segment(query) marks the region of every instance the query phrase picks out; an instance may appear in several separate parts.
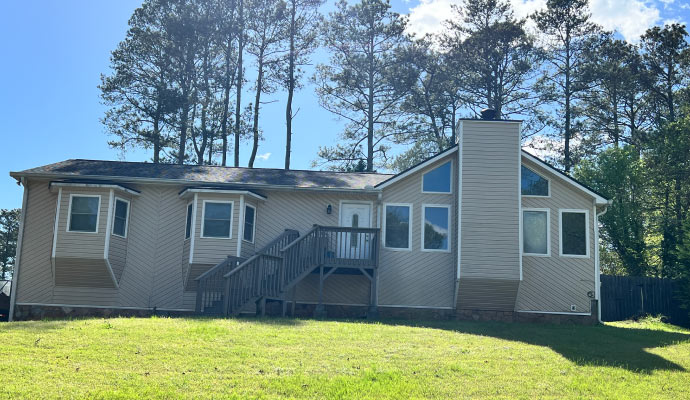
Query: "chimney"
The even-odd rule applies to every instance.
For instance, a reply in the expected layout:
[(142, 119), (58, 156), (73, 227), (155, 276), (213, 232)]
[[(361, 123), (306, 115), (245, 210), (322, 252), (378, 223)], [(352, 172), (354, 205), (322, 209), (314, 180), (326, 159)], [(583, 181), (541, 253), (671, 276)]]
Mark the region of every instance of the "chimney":
[(486, 108), (481, 110), (480, 115), (481, 113), (481, 119), (486, 120), (495, 120), (496, 118), (496, 110), (495, 110), (491, 108)]

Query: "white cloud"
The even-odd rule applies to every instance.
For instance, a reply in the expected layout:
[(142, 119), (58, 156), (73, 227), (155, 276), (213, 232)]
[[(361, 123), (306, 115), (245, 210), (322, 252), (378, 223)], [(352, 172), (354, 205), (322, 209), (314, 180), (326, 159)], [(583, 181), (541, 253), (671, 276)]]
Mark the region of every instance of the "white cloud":
[(659, 11), (657, 7), (653, 5), (648, 5), (644, 2), (639, 0), (592, 0), (590, 3), (593, 21), (601, 25), (608, 30), (616, 30), (629, 42), (637, 42), (642, 34), (650, 27), (656, 24), (660, 19)]
[(257, 159), (260, 159), (265, 161), (269, 159), (272, 153), (268, 152), (267, 153), (261, 154), (256, 156)]
[[(660, 21), (659, 8), (642, 0), (590, 0), (590, 6), (593, 21), (601, 25), (608, 30), (617, 30), (628, 42), (636, 42), (641, 34)], [(461, 4), (463, 0), (420, 0), (419, 4), (409, 9), (409, 21), (408, 32), (420, 37), (428, 33), (439, 33), (443, 28), (442, 22), (452, 16), (451, 4)], [(524, 18), (545, 6), (547, 0), (510, 0), (517, 17)]]

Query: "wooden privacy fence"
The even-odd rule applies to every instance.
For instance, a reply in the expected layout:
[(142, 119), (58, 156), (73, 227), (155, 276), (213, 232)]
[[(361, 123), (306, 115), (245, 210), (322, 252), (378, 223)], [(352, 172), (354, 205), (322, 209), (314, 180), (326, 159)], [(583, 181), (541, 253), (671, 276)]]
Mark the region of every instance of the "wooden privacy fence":
[(659, 278), (601, 275), (601, 317), (603, 321), (618, 321), (648, 314), (653, 315), (664, 315), (673, 323), (684, 325), (689, 324), (688, 310), (680, 308), (680, 302), (674, 297), (678, 285), (672, 280)]

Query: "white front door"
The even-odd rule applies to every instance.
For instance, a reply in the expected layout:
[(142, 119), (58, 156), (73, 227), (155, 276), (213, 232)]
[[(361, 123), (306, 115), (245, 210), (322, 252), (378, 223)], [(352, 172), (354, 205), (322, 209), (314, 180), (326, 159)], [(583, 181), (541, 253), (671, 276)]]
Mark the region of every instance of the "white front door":
[[(365, 259), (369, 257), (369, 235), (362, 233), (350, 233), (348, 234), (340, 233), (338, 243), (338, 258)], [(340, 226), (344, 227), (367, 228), (371, 228), (371, 204), (361, 203), (354, 203), (342, 202), (340, 212)]]

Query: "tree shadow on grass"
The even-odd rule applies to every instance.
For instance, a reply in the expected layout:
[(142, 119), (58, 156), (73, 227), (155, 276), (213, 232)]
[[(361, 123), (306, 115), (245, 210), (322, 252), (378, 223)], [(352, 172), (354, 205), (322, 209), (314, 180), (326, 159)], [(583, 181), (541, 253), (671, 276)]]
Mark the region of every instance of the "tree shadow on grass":
[(605, 366), (617, 367), (640, 373), (650, 373), (656, 370), (666, 370), (685, 371), (685, 368), (658, 355), (650, 353), (648, 349), (663, 347), (680, 343), (690, 343), (690, 334), (647, 329), (617, 327), (608, 325), (587, 326), (516, 323), (436, 321), (429, 322), (398, 320), (382, 320), (376, 322), (388, 325), (400, 325), (438, 329), (461, 333), (491, 337), (530, 344), (549, 348), (578, 365)]

